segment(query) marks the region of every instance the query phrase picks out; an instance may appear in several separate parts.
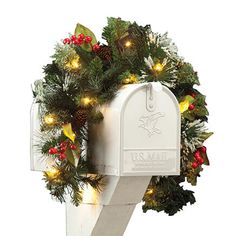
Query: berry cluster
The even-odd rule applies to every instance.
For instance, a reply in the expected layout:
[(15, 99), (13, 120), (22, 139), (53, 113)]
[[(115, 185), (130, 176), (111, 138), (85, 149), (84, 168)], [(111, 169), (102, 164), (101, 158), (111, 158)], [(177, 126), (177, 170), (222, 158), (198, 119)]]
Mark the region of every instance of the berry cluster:
[(188, 108), (190, 111), (194, 110), (195, 109), (195, 105), (194, 104), (190, 104)]
[[(188, 108), (190, 111), (194, 110), (195, 109), (195, 105), (194, 104), (190, 104)], [(195, 93), (191, 93), (190, 96), (192, 96), (194, 99), (196, 96), (196, 94)]]
[[(76, 150), (77, 148), (77, 146), (75, 144), (66, 142), (62, 142), (59, 147), (54, 147), (50, 148), (48, 152), (50, 155), (54, 155), (56, 157), (60, 160), (62, 161), (66, 159), (67, 157), (65, 153), (68, 148), (70, 148), (72, 150)], [(78, 157), (79, 159), (79, 156)]]
[(204, 164), (204, 157), (203, 159), (202, 154), (206, 154), (206, 148), (207, 147), (203, 146), (202, 147), (197, 149), (197, 150), (194, 154), (195, 161), (192, 163), (192, 167), (195, 169), (201, 165)]
[(63, 41), (64, 44), (71, 44), (71, 43), (75, 45), (80, 46), (83, 44), (89, 44), (94, 52), (98, 51), (100, 49), (100, 45), (98, 43), (93, 45), (92, 44), (92, 40), (93, 40), (91, 36), (86, 36), (82, 33), (78, 35), (78, 37), (75, 36), (77, 35), (73, 35), (69, 38), (65, 38)]

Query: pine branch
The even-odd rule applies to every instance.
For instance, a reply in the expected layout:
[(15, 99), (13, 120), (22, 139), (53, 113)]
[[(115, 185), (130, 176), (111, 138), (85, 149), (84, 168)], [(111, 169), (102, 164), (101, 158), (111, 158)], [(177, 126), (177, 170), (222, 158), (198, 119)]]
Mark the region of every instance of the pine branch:
[(200, 85), (200, 84), (197, 73), (194, 71), (192, 65), (189, 63), (184, 63), (179, 65), (177, 76), (178, 78), (177, 85), (182, 86), (185, 84), (189, 87), (191, 87), (196, 84), (196, 85)]
[(44, 172), (44, 179), (46, 183), (46, 187), (50, 192), (51, 195), (57, 199), (62, 203), (65, 202), (65, 197), (68, 192), (71, 197), (71, 202), (77, 207), (81, 202), (83, 197), (82, 193), (85, 186), (89, 185), (97, 191), (99, 191), (102, 185), (102, 181), (103, 177), (98, 175), (88, 176), (83, 175), (88, 173), (88, 169), (86, 161), (81, 160), (78, 166), (76, 167), (68, 162), (62, 166), (58, 165), (57, 167), (58, 173), (56, 177), (52, 177), (46, 172)]
[(56, 75), (48, 75), (45, 77), (44, 90), (43, 98), (44, 104), (46, 108), (49, 112), (54, 112), (58, 113), (63, 111), (67, 113), (72, 114), (77, 110), (77, 106), (75, 102), (75, 98), (80, 91), (80, 89), (79, 85), (77, 81), (78, 78), (75, 75), (66, 73), (60, 76)]
[[(179, 211), (183, 209), (183, 207), (187, 205), (187, 202), (191, 204), (195, 203), (195, 198), (192, 191), (188, 190), (184, 190), (182, 186), (181, 186), (175, 181), (175, 177), (164, 177), (157, 180), (154, 176), (149, 187), (143, 199), (144, 203), (143, 207), (143, 211), (146, 212), (149, 210), (154, 210), (158, 212), (163, 211), (169, 215), (171, 216), (175, 214)], [(150, 189), (152, 189), (151, 193)]]

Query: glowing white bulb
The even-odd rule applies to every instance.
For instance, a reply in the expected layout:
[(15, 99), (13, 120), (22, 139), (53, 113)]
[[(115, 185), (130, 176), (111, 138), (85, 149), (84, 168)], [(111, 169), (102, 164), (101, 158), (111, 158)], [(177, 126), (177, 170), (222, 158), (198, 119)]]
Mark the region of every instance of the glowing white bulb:
[(161, 72), (163, 70), (164, 66), (163, 64), (159, 63), (158, 63), (153, 66), (153, 70), (158, 71), (156, 72)]
[(131, 47), (132, 44), (131, 41), (126, 41), (125, 46), (126, 47), (128, 48)]
[(44, 119), (44, 120), (47, 125), (51, 125), (55, 124), (55, 122), (56, 120), (54, 115), (53, 114), (49, 114), (45, 116)]

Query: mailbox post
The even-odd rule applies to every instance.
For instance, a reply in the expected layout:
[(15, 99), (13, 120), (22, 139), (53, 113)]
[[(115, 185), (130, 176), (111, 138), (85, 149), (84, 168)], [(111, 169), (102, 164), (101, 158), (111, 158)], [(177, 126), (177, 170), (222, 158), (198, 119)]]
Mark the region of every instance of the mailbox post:
[(124, 232), (135, 208), (136, 204), (140, 202), (153, 175), (157, 176), (180, 175), (180, 115), (178, 102), (175, 97), (169, 89), (163, 86), (159, 87), (157, 83), (148, 83), (142, 84), (129, 85), (121, 89), (116, 98), (109, 104), (102, 106), (101, 111), (104, 116), (104, 120), (97, 125), (93, 125), (89, 127), (88, 158), (95, 167), (97, 173), (105, 175), (106, 184), (102, 192), (94, 196), (89, 188), (85, 192), (85, 197), (87, 191), (89, 197), (84, 199), (82, 203), (78, 208), (67, 202), (67, 236), (121, 236)]

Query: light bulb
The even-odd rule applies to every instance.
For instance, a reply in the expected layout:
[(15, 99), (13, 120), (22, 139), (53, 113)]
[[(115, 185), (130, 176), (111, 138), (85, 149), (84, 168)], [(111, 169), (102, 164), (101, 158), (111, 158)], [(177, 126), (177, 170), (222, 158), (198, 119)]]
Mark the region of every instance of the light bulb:
[(82, 97), (82, 102), (85, 106), (89, 105), (92, 101), (92, 99), (88, 97), (84, 97), (83, 99)]
[(129, 48), (129, 46), (130, 48), (132, 44), (131, 41), (129, 41), (129, 40), (125, 42), (125, 47)]
[(160, 63), (156, 63), (153, 67), (153, 71), (154, 70), (158, 72), (161, 72), (163, 70), (164, 66), (164, 65)]
[(73, 69), (77, 69), (81, 66), (80, 65), (77, 59), (73, 59), (71, 62), (71, 68)]
[(154, 191), (153, 189), (149, 189), (147, 192), (147, 194), (151, 195), (152, 193), (153, 195)]
[(44, 117), (44, 121), (47, 125), (51, 125), (55, 124), (56, 121), (55, 116), (54, 114), (49, 114)]
[(76, 57), (70, 60), (65, 64), (65, 68), (70, 69), (68, 70), (73, 70), (75, 71), (81, 68), (80, 59), (79, 57)]
[(54, 179), (52, 178), (57, 178), (60, 173), (60, 171), (56, 168), (54, 167), (49, 170), (47, 171), (46, 172), (49, 178)]
[(124, 84), (128, 84), (137, 83), (138, 80), (136, 75), (132, 74), (129, 75), (129, 76), (122, 80), (123, 85)]

